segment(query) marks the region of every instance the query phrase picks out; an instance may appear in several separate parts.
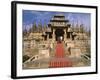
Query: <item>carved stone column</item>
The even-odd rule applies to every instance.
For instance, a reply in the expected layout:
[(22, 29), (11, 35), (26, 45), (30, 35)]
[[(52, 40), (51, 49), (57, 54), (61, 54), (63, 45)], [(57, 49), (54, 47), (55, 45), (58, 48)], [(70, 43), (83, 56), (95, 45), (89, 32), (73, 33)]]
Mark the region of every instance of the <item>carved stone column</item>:
[(49, 34), (47, 34), (47, 40), (49, 40)]
[(53, 29), (53, 41), (55, 41), (55, 29)]
[(64, 29), (64, 41), (66, 41), (66, 37), (67, 33), (66, 35), (66, 29)]
[(70, 38), (72, 41), (72, 33), (70, 31)]

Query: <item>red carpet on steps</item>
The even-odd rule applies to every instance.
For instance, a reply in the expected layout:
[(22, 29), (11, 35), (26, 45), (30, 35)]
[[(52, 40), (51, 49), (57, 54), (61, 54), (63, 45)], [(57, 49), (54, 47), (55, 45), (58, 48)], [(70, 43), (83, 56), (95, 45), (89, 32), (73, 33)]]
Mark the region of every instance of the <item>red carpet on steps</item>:
[(64, 48), (62, 43), (57, 43), (56, 48), (56, 50), (55, 57), (60, 58), (64, 57)]
[(55, 57), (50, 61), (49, 66), (51, 68), (64, 67), (71, 67), (72, 66), (72, 62), (64, 57), (64, 47), (62, 43), (57, 43), (56, 47), (55, 50), (56, 48)]
[(69, 60), (64, 58), (60, 59), (62, 58), (55, 58), (51, 60), (49, 65), (51, 65), (48, 67), (52, 68), (63, 67), (72, 67), (72, 62)]

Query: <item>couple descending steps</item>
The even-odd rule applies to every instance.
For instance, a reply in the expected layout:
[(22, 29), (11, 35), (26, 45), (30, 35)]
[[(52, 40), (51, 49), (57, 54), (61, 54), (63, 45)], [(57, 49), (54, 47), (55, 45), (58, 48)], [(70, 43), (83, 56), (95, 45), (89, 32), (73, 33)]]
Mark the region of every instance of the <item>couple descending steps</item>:
[(71, 67), (72, 66), (72, 62), (69, 60), (65, 58), (65, 54), (63, 53), (65, 53), (64, 48), (64, 46), (62, 42), (58, 42), (56, 45), (55, 52), (55, 57), (50, 61), (49, 66), (51, 68), (64, 67)]

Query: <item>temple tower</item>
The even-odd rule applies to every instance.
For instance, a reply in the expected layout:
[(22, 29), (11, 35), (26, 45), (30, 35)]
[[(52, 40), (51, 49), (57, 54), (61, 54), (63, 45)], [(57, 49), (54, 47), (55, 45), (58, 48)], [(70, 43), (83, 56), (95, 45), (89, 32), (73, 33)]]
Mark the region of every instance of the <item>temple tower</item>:
[(49, 25), (48, 23), (48, 27), (50, 27), (52, 31), (52, 39), (53, 41), (57, 41), (59, 37), (63, 36), (61, 37), (63, 37), (63, 41), (66, 41), (67, 39), (67, 38), (71, 38), (70, 35), (71, 37), (71, 33), (70, 30), (71, 32), (70, 27), (69, 20), (66, 20), (64, 15), (62, 14), (56, 14), (58, 15), (54, 15), (52, 19), (51, 18)]

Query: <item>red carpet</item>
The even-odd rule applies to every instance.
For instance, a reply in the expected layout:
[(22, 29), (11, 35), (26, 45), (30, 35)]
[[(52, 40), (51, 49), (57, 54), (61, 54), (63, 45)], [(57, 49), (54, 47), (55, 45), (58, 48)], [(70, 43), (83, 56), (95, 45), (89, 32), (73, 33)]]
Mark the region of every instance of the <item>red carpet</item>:
[(49, 67), (51, 68), (64, 67), (71, 67), (72, 65), (72, 61), (69, 60), (64, 57), (64, 47), (62, 43), (57, 43), (56, 48), (55, 58), (53, 58), (50, 62)]
[(50, 66), (48, 67), (52, 68), (65, 67), (72, 67), (72, 62), (69, 60), (64, 58), (62, 59), (58, 58), (54, 58), (54, 59), (50, 61)]
[(57, 43), (56, 48), (56, 50), (55, 57), (60, 58), (64, 57), (64, 48), (62, 43)]

